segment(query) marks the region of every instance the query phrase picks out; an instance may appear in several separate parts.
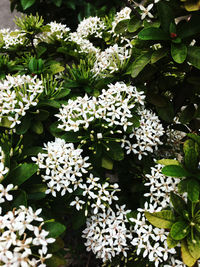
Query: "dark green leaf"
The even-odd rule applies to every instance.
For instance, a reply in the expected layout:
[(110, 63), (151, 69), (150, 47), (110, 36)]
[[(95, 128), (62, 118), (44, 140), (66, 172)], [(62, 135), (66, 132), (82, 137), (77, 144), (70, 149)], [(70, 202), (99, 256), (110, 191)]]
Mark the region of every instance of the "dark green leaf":
[(180, 36), (180, 38), (186, 38), (193, 35), (200, 33), (200, 23), (199, 25), (200, 16), (199, 14), (196, 14), (192, 15), (190, 20), (185, 20), (183, 24), (182, 22), (178, 28), (178, 36)]
[(187, 106), (182, 112), (180, 116), (180, 122), (183, 124), (189, 123), (191, 121), (195, 114), (196, 109), (195, 108), (193, 104), (191, 104)]
[(157, 105), (156, 109), (158, 113), (158, 114), (161, 118), (162, 119), (167, 122), (170, 122), (170, 124), (173, 120), (175, 115), (174, 112), (173, 106), (171, 102), (168, 102), (166, 106), (164, 107), (158, 107)]
[(181, 240), (187, 236), (189, 232), (189, 222), (183, 221), (179, 221), (175, 223), (174, 223), (171, 228), (170, 232), (170, 236), (175, 240)]
[(191, 200), (189, 201), (196, 202), (199, 200), (199, 196), (200, 190), (199, 182), (194, 179), (190, 179), (187, 183), (187, 188), (188, 198)]
[(200, 145), (200, 136), (196, 135), (198, 134), (188, 133), (187, 136), (194, 140), (196, 142)]
[(174, 177), (180, 178), (182, 177), (186, 177), (190, 175), (190, 173), (181, 166), (175, 165), (170, 165), (163, 167), (162, 172), (164, 175)]
[(187, 60), (195, 67), (199, 69), (200, 69), (200, 47), (191, 46), (189, 47), (188, 48)]
[(45, 259), (45, 264), (49, 267), (58, 267), (62, 266), (66, 264), (66, 260), (62, 255), (58, 255), (54, 254), (52, 257), (46, 260)]
[(130, 19), (128, 25), (128, 30), (131, 34), (132, 33), (138, 30), (142, 25), (142, 21), (135, 17), (134, 17)]
[(44, 225), (44, 229), (49, 232), (49, 233), (48, 237), (56, 238), (62, 234), (66, 229), (66, 227), (62, 224), (58, 222), (46, 222)]
[(185, 201), (179, 196), (172, 192), (170, 194), (170, 200), (173, 206), (175, 211), (180, 215), (182, 215), (183, 211), (183, 209), (187, 209), (187, 207)]
[(10, 172), (8, 176), (6, 177), (6, 181), (8, 181), (14, 184), (15, 185), (20, 185), (30, 178), (31, 176), (37, 172), (38, 168), (38, 166), (36, 164), (32, 163), (24, 163), (18, 166)]
[(71, 91), (70, 89), (66, 88), (62, 89), (59, 93), (59, 95), (58, 93), (54, 99), (58, 99), (66, 97)]
[(194, 141), (191, 139), (185, 140), (183, 148), (185, 156), (184, 159), (186, 168), (189, 170), (194, 171), (197, 169), (199, 161), (198, 144)]
[(124, 33), (127, 29), (129, 21), (129, 19), (124, 19), (126, 20), (121, 20), (116, 26), (114, 29), (115, 33), (120, 34), (120, 33)]
[(184, 62), (187, 56), (187, 48), (185, 44), (181, 43), (173, 43), (172, 41), (171, 46), (171, 55), (175, 62), (180, 64)]
[(131, 75), (133, 78), (137, 77), (137, 76), (144, 68), (150, 61), (151, 59), (152, 52), (148, 52), (146, 53), (142, 55), (141, 55), (135, 59), (135, 60), (132, 64), (132, 68)]
[(169, 40), (169, 34), (165, 32), (159, 28), (151, 27), (147, 28), (146, 28), (141, 31), (140, 31), (138, 35), (139, 39), (144, 40)]
[(27, 115), (26, 116), (22, 118), (21, 122), (16, 128), (16, 133), (19, 135), (23, 134), (22, 135), (26, 133), (30, 127), (31, 123), (31, 117)]
[(167, 33), (169, 33), (169, 27), (172, 22), (173, 22), (174, 18), (173, 10), (172, 9), (169, 5), (169, 4), (164, 1), (159, 1), (157, 5), (158, 10), (158, 14), (161, 24), (162, 29)]
[(60, 104), (58, 101), (50, 100), (43, 100), (38, 103), (38, 107), (44, 106), (48, 106), (59, 109), (61, 105)]

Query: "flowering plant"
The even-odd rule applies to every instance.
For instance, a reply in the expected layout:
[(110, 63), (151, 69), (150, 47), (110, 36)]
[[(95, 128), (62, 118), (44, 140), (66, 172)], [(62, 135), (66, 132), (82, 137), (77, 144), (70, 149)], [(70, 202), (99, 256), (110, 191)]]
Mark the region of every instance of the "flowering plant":
[(199, 12), (190, 10), (184, 1), (127, 1), (127, 6), (115, 13), (110, 12), (107, 16), (96, 16), (84, 18), (78, 25), (75, 31), (70, 29), (67, 25), (57, 22), (46, 22), (38, 15), (23, 16), (15, 20), (18, 30), (0, 29), (0, 153), (0, 194), (2, 230), (0, 238), (0, 264), (19, 266), (58, 266), (62, 265), (123, 266), (139, 265), (172, 266), (192, 266), (198, 263), (199, 253), (199, 132), (199, 49)]

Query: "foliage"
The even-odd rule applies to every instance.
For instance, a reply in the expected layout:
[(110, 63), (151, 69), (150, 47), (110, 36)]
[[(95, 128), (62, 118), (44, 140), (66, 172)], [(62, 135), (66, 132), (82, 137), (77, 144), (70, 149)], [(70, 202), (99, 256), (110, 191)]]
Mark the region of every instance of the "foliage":
[[(74, 32), (67, 25), (56, 22), (48, 22), (39, 15), (25, 15), (15, 20), (19, 30), (12, 31), (5, 29), (0, 30), (0, 107), (0, 198), (3, 224), (0, 238), (3, 243), (5, 230), (12, 217), (21, 223), (15, 225), (15, 236), (18, 241), (12, 241), (11, 252), (17, 255), (11, 257), (9, 252), (0, 258), (0, 265), (6, 261), (18, 261), (23, 241), (28, 236), (32, 251), (26, 249), (27, 257), (23, 260), (31, 266), (59, 266), (66, 263), (66, 256), (73, 265), (112, 266), (145, 266), (194, 266), (199, 258), (200, 227), (199, 214), (200, 174), (199, 169), (200, 147), (199, 125), (200, 117), (199, 71), (200, 67), (199, 20), (199, 11), (195, 3), (195, 12), (188, 7), (190, 1), (145, 1), (142, 3), (128, 0), (127, 6), (115, 14), (111, 12), (106, 16), (97, 17), (95, 12), (89, 17), (82, 20)], [(23, 0), (19, 2), (13, 0), (12, 6), (21, 4), (27, 13), (34, 11), (43, 2)], [(69, 1), (53, 1), (47, 4), (70, 8), (76, 13), (82, 9)], [(30, 217), (42, 222), (37, 225), (37, 230), (26, 221), (27, 229), (23, 228), (21, 219)], [(43, 241), (36, 235), (43, 230)], [(98, 0), (94, 5), (98, 8)], [(19, 264), (14, 262), (8, 264)]]

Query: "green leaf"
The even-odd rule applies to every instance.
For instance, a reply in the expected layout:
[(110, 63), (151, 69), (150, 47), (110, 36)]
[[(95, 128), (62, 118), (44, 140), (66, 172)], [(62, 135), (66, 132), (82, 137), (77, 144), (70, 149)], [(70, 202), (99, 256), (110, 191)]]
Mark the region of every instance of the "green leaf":
[(195, 67), (198, 69), (200, 69), (200, 47), (193, 46), (189, 46), (191, 47), (188, 47), (188, 50), (187, 59), (189, 62), (190, 63)]
[(184, 159), (186, 168), (189, 170), (194, 171), (197, 169), (199, 161), (199, 157), (198, 144), (194, 141), (191, 139), (189, 139), (184, 142), (183, 148), (185, 156)]
[(39, 102), (37, 106), (39, 107), (43, 106), (47, 106), (52, 107), (58, 109), (61, 107), (60, 103), (58, 101), (52, 100), (43, 100)]
[(174, 16), (172, 8), (169, 5), (169, 4), (164, 1), (159, 1), (157, 5), (158, 11), (159, 21), (160, 19), (162, 29), (167, 33), (169, 33), (169, 27), (172, 21), (173, 23), (174, 19)]
[(66, 69), (62, 66), (61, 65), (60, 63), (57, 63), (50, 65), (50, 70), (53, 75), (61, 72), (65, 70)]
[(106, 153), (111, 159), (118, 161), (120, 161), (124, 159), (124, 153), (123, 149), (122, 149), (120, 144), (115, 142), (108, 142), (110, 143), (106, 144), (107, 148)]
[(132, 78), (138, 77), (137, 76), (144, 68), (150, 61), (151, 59), (152, 52), (148, 52), (146, 53), (142, 55), (141, 55), (135, 59), (135, 60), (132, 64), (132, 69), (131, 74)]
[(166, 56), (167, 54), (167, 49), (163, 48), (161, 48), (153, 52), (152, 56), (151, 57), (151, 63), (153, 64), (160, 60), (162, 58)]
[(175, 223), (174, 223), (171, 228), (170, 232), (170, 236), (175, 240), (181, 240), (187, 236), (189, 232), (190, 227), (189, 226), (189, 222), (183, 221), (179, 221)]
[(24, 156), (28, 157), (29, 156), (34, 156), (39, 154), (37, 153), (44, 153), (44, 151), (42, 147), (36, 146), (32, 146), (34, 147), (29, 147), (27, 148), (25, 147), (22, 152), (22, 156), (24, 157)]
[(196, 135), (198, 134), (188, 133), (187, 136), (194, 140), (196, 142), (200, 145), (200, 136)]
[(149, 28), (146, 28), (139, 32), (138, 37), (141, 40), (169, 40), (169, 34), (165, 32), (159, 28), (151, 27), (147, 27)]
[(30, 188), (27, 189), (28, 199), (31, 200), (38, 200), (42, 199), (46, 197), (45, 190), (46, 192), (47, 188), (46, 184), (42, 183), (44, 184), (32, 184)]
[(142, 25), (142, 21), (137, 18), (138, 17), (134, 17), (130, 19), (128, 25), (128, 30), (131, 34), (132, 33), (138, 30)]
[(44, 229), (49, 232), (48, 237), (56, 238), (62, 234), (66, 229), (66, 227), (62, 224), (58, 222), (46, 222), (44, 225)]
[(181, 180), (178, 184), (178, 191), (180, 194), (184, 194), (182, 193), (187, 192), (187, 184), (190, 179), (183, 179), (185, 180)]
[(192, 240), (191, 236), (188, 236), (187, 241), (188, 249), (192, 257), (196, 259), (196, 260), (200, 258), (200, 240), (199, 236), (198, 236), (195, 234)]
[(67, 132), (60, 136), (60, 138), (64, 139), (65, 141), (71, 143), (75, 143), (80, 142), (80, 137), (79, 139), (80, 133), (81, 132), (76, 132), (71, 131)]
[(172, 248), (173, 248), (178, 245), (179, 241), (180, 240), (175, 240), (171, 237), (170, 232), (167, 237), (167, 245), (169, 249)]
[(186, 240), (182, 240), (181, 243), (181, 251), (182, 259), (184, 263), (185, 264), (190, 267), (191, 267), (195, 264), (196, 260), (197, 259), (193, 258), (189, 251), (188, 246)]
[(181, 43), (173, 43), (172, 41), (171, 46), (171, 55), (173, 59), (175, 62), (180, 64), (184, 62), (187, 56), (187, 48), (185, 44)]
[(113, 168), (113, 162), (109, 157), (105, 157), (105, 155), (102, 159), (101, 167), (106, 168), (104, 169), (112, 170)]
[(129, 21), (129, 19), (124, 19), (126, 20), (121, 20), (116, 26), (114, 29), (115, 33), (120, 34), (120, 33), (124, 33), (127, 29)]
[(180, 117), (180, 119), (179, 117), (181, 123), (184, 124), (189, 123), (191, 121), (195, 114), (196, 108), (195, 110), (194, 104), (191, 104), (189, 105), (181, 112)]
[(180, 164), (177, 160), (171, 159), (160, 159), (162, 160), (158, 160), (157, 163), (163, 165), (167, 166), (168, 165), (180, 165)]
[(173, 120), (175, 115), (174, 112), (173, 106), (171, 102), (169, 101), (165, 107), (158, 107), (157, 105), (156, 109), (158, 113), (158, 114), (161, 118), (162, 119), (167, 122), (170, 122), (170, 124)]
[(163, 211), (151, 213), (149, 212), (145, 212), (145, 215), (148, 221), (154, 226), (160, 228), (164, 228), (169, 229), (173, 225), (175, 221), (175, 217), (172, 211), (168, 210), (163, 210)]
[(182, 215), (183, 211), (183, 209), (187, 209), (187, 207), (185, 201), (179, 196), (172, 192), (170, 192), (170, 200), (173, 206), (175, 211), (180, 215)]
[(6, 178), (6, 181), (8, 181), (14, 184), (14, 185), (18, 185), (18, 186), (22, 184), (27, 180), (34, 174), (37, 172), (38, 168), (38, 166), (36, 164), (32, 163), (24, 163), (18, 166), (10, 172)]
[(193, 202), (198, 202), (199, 200), (200, 186), (198, 181), (194, 179), (190, 179), (187, 183), (187, 191), (189, 200)]
[(30, 7), (34, 4), (36, 0), (20, 0), (21, 2), (21, 3), (23, 10), (25, 10)]
[(26, 115), (26, 116), (22, 118), (21, 122), (18, 126), (17, 124), (16, 131), (16, 133), (19, 135), (23, 134), (22, 135), (26, 133), (30, 127), (32, 118), (30, 116)]
[(170, 165), (163, 167), (162, 172), (164, 175), (174, 177), (180, 178), (182, 177), (186, 177), (190, 175), (190, 173), (181, 166), (179, 165)]
[(58, 99), (66, 97), (68, 95), (70, 95), (68, 94), (72, 91), (70, 89), (66, 88), (62, 89), (59, 93), (60, 94), (57, 94), (54, 98), (54, 99)]

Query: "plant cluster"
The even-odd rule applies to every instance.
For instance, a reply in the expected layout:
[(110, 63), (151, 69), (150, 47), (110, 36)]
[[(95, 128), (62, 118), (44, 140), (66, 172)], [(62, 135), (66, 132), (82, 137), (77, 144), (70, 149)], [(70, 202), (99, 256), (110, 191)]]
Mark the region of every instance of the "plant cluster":
[(200, 138), (199, 134), (200, 102), (199, 84), (200, 52), (199, 35), (200, 31), (198, 6), (188, 1), (129, 1), (121, 11), (101, 17), (91, 16), (82, 20), (74, 31), (66, 25), (59, 22), (46, 22), (38, 15), (23, 16), (15, 20), (18, 30), (0, 29), (0, 36), (0, 174), (0, 200), (1, 206), (0, 265), (54, 267), (62, 265), (73, 266), (163, 266), (197, 266), (200, 255), (200, 189), (199, 178)]

